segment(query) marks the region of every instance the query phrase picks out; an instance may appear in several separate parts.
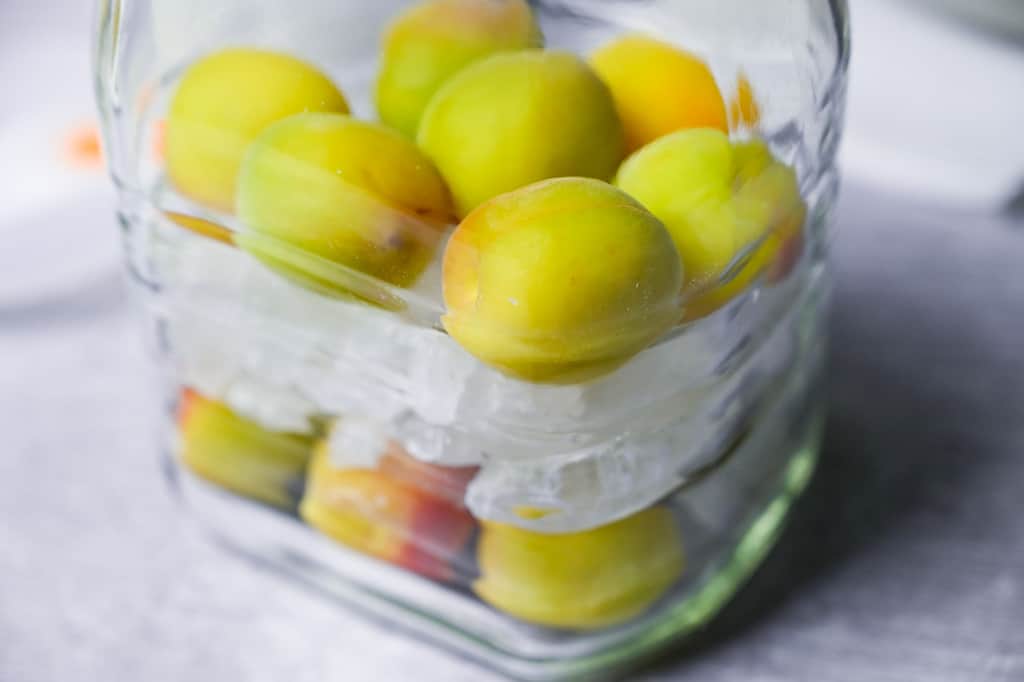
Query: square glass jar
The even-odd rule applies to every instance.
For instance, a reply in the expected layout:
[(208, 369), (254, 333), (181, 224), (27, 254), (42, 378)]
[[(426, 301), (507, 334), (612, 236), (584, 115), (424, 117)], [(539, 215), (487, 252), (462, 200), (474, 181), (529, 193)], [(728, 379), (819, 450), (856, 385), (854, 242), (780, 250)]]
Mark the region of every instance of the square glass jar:
[(821, 439), (829, 214), (837, 188), (835, 157), (843, 114), (848, 42), (845, 2), (769, 0), (487, 0), (248, 2), (104, 0), (97, 10), (96, 78), (106, 146), (118, 194), (127, 268), (164, 382), (153, 398), (167, 406), (162, 451), (181, 501), (225, 546), (372, 615), (521, 679), (590, 679), (633, 663), (708, 623), (772, 548), (790, 508), (811, 476)]

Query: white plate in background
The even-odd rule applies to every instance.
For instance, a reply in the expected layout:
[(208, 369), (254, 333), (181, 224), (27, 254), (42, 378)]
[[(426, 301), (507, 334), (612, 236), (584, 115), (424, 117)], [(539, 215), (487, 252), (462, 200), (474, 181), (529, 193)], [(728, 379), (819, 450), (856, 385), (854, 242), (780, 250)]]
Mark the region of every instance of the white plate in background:
[(0, 99), (0, 310), (25, 307), (66, 299), (71, 303), (79, 289), (118, 269), (120, 255), (114, 210), (113, 190), (105, 169), (98, 163), (75, 164), (67, 144), (78, 129), (85, 133), (96, 118), (90, 62), (91, 2), (71, 2), (0, 0), (0, 83), (15, 84), (7, 89), (16, 95)]
[(918, 0), (918, 2), (951, 12), (975, 22), (980, 25), (1004, 34), (1024, 38), (1024, 2), (1020, 0)]
[(898, 2), (894, 0), (850, 0), (853, 43), (846, 136), (841, 156), (842, 167), (852, 177), (897, 192), (989, 211), (1001, 210), (1024, 185), (1024, 45), (998, 38), (928, 9), (923, 2)]

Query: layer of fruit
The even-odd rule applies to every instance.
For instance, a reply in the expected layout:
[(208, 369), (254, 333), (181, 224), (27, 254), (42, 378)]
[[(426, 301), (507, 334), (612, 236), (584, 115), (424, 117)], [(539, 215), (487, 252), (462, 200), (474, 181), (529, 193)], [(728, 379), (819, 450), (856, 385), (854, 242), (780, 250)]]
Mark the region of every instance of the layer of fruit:
[(312, 439), (305, 436), (273, 432), (252, 421), (239, 416), (221, 403), (187, 389), (181, 395), (178, 418), (181, 460), (192, 471), (210, 482), (241, 495), (282, 508), (295, 507), (313, 445)]
[(420, 476), (413, 475), (414, 468), (398, 450), (387, 453), (376, 468), (350, 468), (343, 462), (336, 462), (325, 442), (318, 448), (309, 470), (306, 493), (300, 506), (300, 514), (312, 526), (334, 540), (356, 550), (436, 580), (449, 581), (461, 574), (457, 562), (476, 525), (475, 520), (460, 504), (452, 500), (457, 473), (450, 477), (437, 466), (429, 477), (421, 475), (429, 465), (419, 463)]
[(344, 95), (320, 67), (286, 54), (246, 47), (224, 49), (196, 60), (179, 81), (166, 122), (168, 179), (182, 194), (218, 210), (235, 212), (242, 229), (227, 239), (294, 283), (328, 296), (351, 297), (399, 311), (403, 303), (367, 290), (366, 278), (399, 288), (415, 286), (443, 243), (446, 228), (461, 219), (443, 252), (444, 327), (476, 359), (519, 380), (579, 384), (616, 370), (679, 323), (707, 316), (765, 277), (776, 282), (800, 250), (804, 208), (795, 175), (760, 142), (729, 139), (730, 128), (755, 129), (762, 113), (749, 79), (742, 72), (728, 105), (708, 64), (700, 54), (655, 37), (636, 34), (615, 38), (585, 58), (545, 45), (535, 16), (523, 0), (424, 0), (396, 16), (383, 35), (375, 97), (381, 123), (353, 118)]
[(475, 593), (492, 606), (528, 622), (551, 627), (587, 630), (612, 626), (626, 621), (644, 612), (671, 588), (684, 573), (684, 554), (679, 532), (671, 511), (661, 507), (653, 507), (616, 522), (586, 531), (568, 534), (543, 534), (504, 524), (484, 523), (477, 551), (481, 577), (474, 585)]

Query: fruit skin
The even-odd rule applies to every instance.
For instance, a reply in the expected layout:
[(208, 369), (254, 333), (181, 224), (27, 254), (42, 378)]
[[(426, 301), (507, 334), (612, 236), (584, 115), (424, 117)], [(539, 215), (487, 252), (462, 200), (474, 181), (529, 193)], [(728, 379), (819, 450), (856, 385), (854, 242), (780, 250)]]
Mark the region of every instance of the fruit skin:
[(396, 443), (392, 442), (377, 464), (377, 470), (391, 480), (407, 484), (448, 502), (457, 508), (465, 508), (464, 500), (467, 486), (479, 471), (479, 467), (454, 467), (431, 464), (415, 459)]
[(555, 177), (579, 176), (610, 180), (624, 153), (621, 127), (608, 89), (583, 61), (568, 52), (525, 50), (497, 55), (470, 65), (448, 81), (436, 94), (424, 114), (418, 133), (418, 142), (437, 165), (451, 188), (458, 216), (463, 217), (484, 201), (534, 182)]
[(187, 69), (171, 100), (165, 134), (166, 169), (172, 184), (184, 195), (211, 208), (226, 212), (233, 210), (238, 169), (248, 144), (269, 125), (290, 115), (305, 111), (348, 113), (349, 109), (346, 99), (327, 77), (312, 66), (287, 55), (256, 49), (232, 48), (213, 53), (197, 61)]
[(683, 574), (685, 561), (680, 535), (671, 511), (662, 507), (655, 507), (608, 525), (577, 533), (548, 535), (494, 522), (483, 522), (477, 553), (481, 577), (473, 586), (474, 592), (485, 602), (520, 619), (543, 626), (581, 630), (592, 630), (622, 623), (642, 613), (666, 592)]
[(307, 436), (270, 432), (256, 423), (238, 416), (223, 404), (206, 398), (187, 388), (182, 394), (178, 416), (180, 440), (180, 455), (185, 465), (200, 477), (238, 494), (281, 508), (294, 508), (306, 467), (312, 453), (313, 441)]
[(727, 281), (699, 294), (689, 301), (686, 310), (686, 320), (698, 319), (715, 311), (742, 293), (760, 277), (769, 285), (783, 281), (800, 262), (804, 247), (803, 223), (806, 217), (806, 207), (800, 195), (795, 174), (791, 168), (773, 161), (757, 175), (747, 179), (736, 199), (736, 216), (740, 225), (748, 225), (744, 238), (748, 245), (761, 240), (740, 270)]
[(447, 313), (442, 320), (451, 337), (479, 359), (517, 378), (540, 382), (572, 382), (590, 379), (622, 364), (665, 332), (679, 318), (679, 293), (683, 279), (680, 262), (665, 227), (633, 199), (604, 182), (585, 178), (561, 178), (541, 182), (495, 198), (479, 207), (460, 224), (448, 242), (443, 262), (443, 287)]
[(381, 68), (375, 90), (377, 108), (382, 121), (412, 138), (416, 135), (420, 119), (431, 98), (444, 82), (470, 63), (499, 52), (542, 46), (543, 39), (528, 4), (523, 0), (428, 0), (414, 6), (395, 19), (385, 36)]
[(308, 523), (334, 540), (366, 554), (408, 569), (432, 579), (446, 581), (458, 577), (453, 563), (468, 541), (475, 527), (475, 521), (465, 510), (410, 484), (390, 478), (379, 470), (365, 469), (338, 469), (332, 466), (325, 445), (317, 449), (309, 471), (306, 494), (300, 506), (300, 514)]
[(761, 108), (750, 81), (746, 74), (740, 73), (738, 79), (735, 93), (729, 104), (729, 121), (732, 129), (751, 128), (756, 128), (761, 121)]
[[(701, 317), (720, 307), (743, 291), (776, 259), (783, 242), (800, 232), (806, 211), (793, 169), (775, 160), (763, 142), (755, 141), (732, 144), (724, 133), (713, 129), (695, 129), (677, 132), (662, 138), (641, 149), (624, 162), (616, 179), (616, 185), (637, 199), (666, 225), (674, 241), (686, 274), (685, 288), (689, 296), (686, 319)], [(719, 282), (747, 249), (755, 249), (746, 264), (726, 283)]]
[(765, 275), (765, 281), (769, 284), (774, 284), (784, 281), (800, 263), (806, 247), (803, 232), (798, 228), (796, 232), (781, 241), (778, 252), (773, 263), (768, 268)]
[[(290, 263), (287, 255), (297, 249), (399, 286), (411, 285), (426, 266), (453, 212), (445, 183), (429, 159), (400, 134), (385, 127), (338, 114), (311, 113), (294, 115), (267, 128), (251, 145), (241, 166), (236, 210), (246, 229), (236, 241), (260, 258), (299, 279), (316, 280), (312, 272)], [(323, 289), (345, 288), (320, 279)]]
[(610, 89), (623, 124), (628, 151), (633, 152), (660, 137), (682, 129), (709, 127), (728, 132), (728, 120), (723, 97), (709, 68), (699, 57), (675, 46), (642, 35), (629, 35), (613, 41), (591, 55), (591, 64)]

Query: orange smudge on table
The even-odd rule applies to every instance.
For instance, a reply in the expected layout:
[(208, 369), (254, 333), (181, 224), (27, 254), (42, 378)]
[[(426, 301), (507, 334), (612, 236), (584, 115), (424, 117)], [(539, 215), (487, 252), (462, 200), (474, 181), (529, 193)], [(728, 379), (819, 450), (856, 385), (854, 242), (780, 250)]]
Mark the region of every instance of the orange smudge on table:
[(755, 128), (759, 123), (761, 116), (761, 110), (751, 84), (746, 74), (740, 72), (735, 93), (729, 102), (729, 116), (730, 126), (733, 130), (743, 127)]
[(153, 101), (156, 93), (156, 88), (154, 84), (150, 82), (142, 85), (136, 97), (135, 103), (137, 110), (142, 111), (148, 110)]
[(178, 421), (178, 425), (183, 428), (187, 423), (192, 412), (198, 403), (207, 400), (196, 391), (189, 387), (184, 387), (180, 393), (177, 413)]
[(151, 151), (156, 161), (163, 161), (165, 157), (166, 145), (166, 119), (159, 119), (154, 123), (152, 137), (152, 144)]
[(100, 169), (103, 164), (103, 154), (98, 127), (95, 123), (87, 123), (76, 126), (64, 136), (63, 147), (63, 156), (70, 165), (85, 169)]

